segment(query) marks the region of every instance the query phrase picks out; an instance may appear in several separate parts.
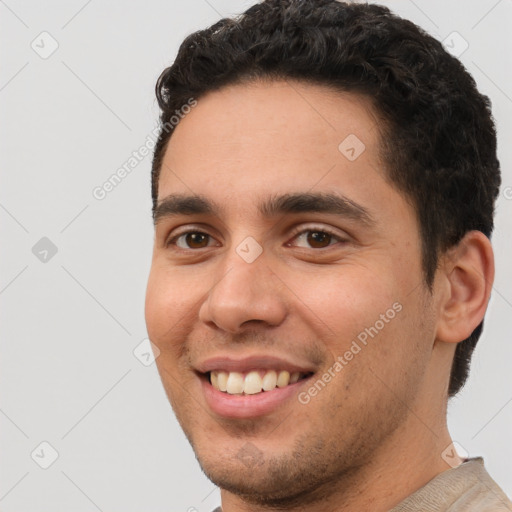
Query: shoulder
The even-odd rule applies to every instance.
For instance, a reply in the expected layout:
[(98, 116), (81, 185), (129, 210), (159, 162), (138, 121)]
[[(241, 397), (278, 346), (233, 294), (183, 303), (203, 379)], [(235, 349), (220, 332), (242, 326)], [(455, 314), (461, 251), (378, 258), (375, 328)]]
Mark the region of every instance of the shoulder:
[(465, 511), (492, 512), (512, 512), (512, 503), (504, 492), (489, 474), (485, 468), (482, 457), (471, 459), (459, 466), (462, 470), (467, 464), (465, 473), (466, 477), (470, 477), (474, 484), (462, 494), (459, 498), (448, 510), (451, 512)]
[(390, 512), (512, 512), (512, 503), (503, 491), (486, 471), (482, 457), (469, 459), (457, 467), (442, 472), (421, 488), (415, 492), (396, 507)]

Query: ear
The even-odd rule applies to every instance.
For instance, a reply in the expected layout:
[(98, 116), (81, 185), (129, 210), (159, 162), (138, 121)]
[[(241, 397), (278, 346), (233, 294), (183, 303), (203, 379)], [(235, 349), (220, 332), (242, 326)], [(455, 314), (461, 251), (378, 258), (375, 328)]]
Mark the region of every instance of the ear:
[(469, 231), (455, 247), (449, 249), (443, 258), (439, 270), (442, 290), (439, 305), (439, 313), (436, 338), (444, 342), (455, 343), (465, 340), (481, 322), (486, 311), (494, 279), (494, 257), (492, 247), (488, 238), (481, 231)]

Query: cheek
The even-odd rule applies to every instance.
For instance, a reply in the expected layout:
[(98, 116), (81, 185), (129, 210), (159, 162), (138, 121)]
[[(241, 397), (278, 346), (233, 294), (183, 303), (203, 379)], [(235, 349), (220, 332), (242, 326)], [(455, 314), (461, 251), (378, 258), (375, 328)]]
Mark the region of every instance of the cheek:
[(151, 270), (146, 291), (145, 310), (145, 317), (148, 333), (151, 340), (158, 345), (161, 350), (164, 348), (163, 343), (167, 344), (173, 340), (174, 334), (171, 338), (170, 334), (179, 329), (180, 321), (186, 318), (186, 311), (190, 308), (185, 301), (186, 295), (184, 291), (183, 285), (176, 281), (170, 273), (154, 265)]
[(160, 337), (164, 327), (167, 323), (165, 319), (168, 307), (169, 295), (165, 286), (158, 277), (157, 273), (152, 267), (146, 290), (145, 307), (145, 317), (148, 333), (151, 340), (155, 342)]
[(167, 395), (173, 408), (184, 401), (185, 388), (189, 379), (194, 377), (188, 372), (182, 372), (182, 366), (186, 360), (184, 351), (185, 341), (191, 328), (189, 322), (191, 308), (185, 300), (185, 295), (182, 287), (170, 273), (158, 266), (153, 266), (148, 281), (145, 304), (145, 319), (149, 338), (158, 348), (160, 353), (155, 362)]
[(350, 341), (366, 328), (373, 327), (383, 313), (387, 318), (396, 316), (392, 305), (400, 300), (400, 291), (392, 280), (370, 274), (362, 269), (344, 267), (336, 270), (330, 269), (323, 274), (303, 276), (296, 281), (299, 283), (296, 294), (300, 301), (296, 301), (302, 309), (301, 316), (309, 310), (309, 316), (315, 317), (319, 327), (328, 339), (334, 335), (339, 342)]

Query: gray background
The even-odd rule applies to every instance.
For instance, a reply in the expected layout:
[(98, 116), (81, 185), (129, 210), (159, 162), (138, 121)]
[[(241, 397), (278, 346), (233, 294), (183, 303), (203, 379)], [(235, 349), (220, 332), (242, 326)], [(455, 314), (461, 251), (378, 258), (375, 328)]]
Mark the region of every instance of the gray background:
[[(154, 365), (145, 366), (144, 346), (134, 355), (133, 351), (146, 337), (143, 308), (153, 235), (150, 214), (150, 155), (141, 161), (124, 180), (101, 201), (94, 198), (91, 191), (106, 181), (148, 139), (159, 115), (153, 92), (157, 76), (172, 60), (183, 37), (223, 16), (240, 12), (253, 2), (217, 0), (123, 2), (119, 0), (28, 1), (0, 0), (0, 92), (1, 168), (0, 210), (2, 245), (0, 292), (2, 323), (0, 419), (1, 443), (0, 510), (5, 511), (210, 511), (219, 501), (219, 492), (202, 474), (171, 412)], [(470, 44), (460, 58), (477, 81), (480, 90), (491, 97), (499, 134), (499, 150), (504, 182), (498, 205), (494, 244), (498, 271), (484, 335), (477, 349), (468, 386), (449, 406), (449, 424), (453, 438), (473, 456), (484, 455), (489, 471), (508, 494), (512, 495), (512, 398), (511, 365), (512, 265), (512, 182), (510, 142), (512, 133), (511, 0), (463, 1), (406, 0), (383, 2), (442, 40), (448, 37), (455, 52)], [(60, 455), (46, 470), (39, 467), (53, 462), (52, 449), (39, 443), (48, 442)]]

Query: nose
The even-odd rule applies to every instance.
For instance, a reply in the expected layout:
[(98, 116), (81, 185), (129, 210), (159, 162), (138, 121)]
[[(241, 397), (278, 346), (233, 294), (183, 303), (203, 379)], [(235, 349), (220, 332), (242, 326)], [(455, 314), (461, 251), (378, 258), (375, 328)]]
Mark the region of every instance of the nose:
[(247, 324), (262, 323), (271, 326), (276, 326), (282, 323), (287, 314), (287, 308), (284, 300), (282, 283), (269, 265), (264, 252), (254, 261), (249, 264), (234, 251), (225, 265), (219, 266), (219, 273), (214, 275), (215, 283), (206, 297), (199, 310), (199, 319), (206, 324), (213, 324), (218, 328), (230, 333), (239, 333), (246, 328)]

